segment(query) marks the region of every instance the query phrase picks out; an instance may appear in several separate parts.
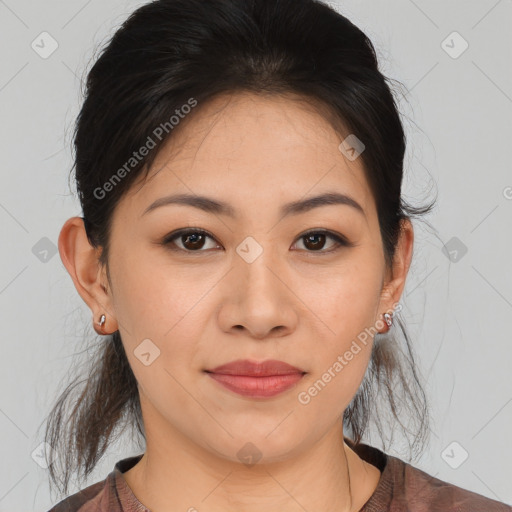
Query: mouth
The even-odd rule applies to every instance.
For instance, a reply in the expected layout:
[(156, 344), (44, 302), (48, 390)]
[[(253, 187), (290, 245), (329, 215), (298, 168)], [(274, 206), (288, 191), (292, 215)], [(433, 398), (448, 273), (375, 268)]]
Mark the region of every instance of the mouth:
[(211, 370), (204, 370), (210, 377), (225, 388), (238, 394), (247, 397), (255, 397), (265, 398), (274, 396), (283, 392), (295, 386), (303, 377), (308, 372), (284, 362), (275, 360), (269, 360), (261, 362), (257, 362), (248, 360), (238, 360), (227, 364), (219, 366)]
[(244, 376), (261, 377), (287, 375), (302, 373), (302, 374), (307, 373), (302, 369), (291, 365), (282, 361), (274, 360), (266, 360), (261, 362), (245, 359), (247, 360), (237, 360), (219, 366), (205, 372), (218, 374)]

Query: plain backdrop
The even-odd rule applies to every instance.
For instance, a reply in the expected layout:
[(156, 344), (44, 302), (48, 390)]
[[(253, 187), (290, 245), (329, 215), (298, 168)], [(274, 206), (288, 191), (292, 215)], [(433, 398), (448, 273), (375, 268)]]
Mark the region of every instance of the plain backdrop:
[[(403, 83), (409, 92), (399, 102), (408, 136), (404, 196), (414, 204), (422, 204), (438, 192), (437, 209), (428, 218), (435, 232), (416, 222), (414, 259), (402, 299), (403, 313), (432, 406), (432, 428), (429, 448), (413, 464), (436, 477), (512, 505), (512, 428), (512, 339), (508, 323), (512, 316), (512, 178), (510, 154), (512, 143), (512, 0), (405, 1), (349, 0), (331, 4), (369, 35), (377, 49), (383, 73)], [(0, 224), (1, 228), (0, 307), (2, 335), (0, 365), (0, 511), (47, 511), (54, 503), (49, 493), (47, 469), (38, 464), (37, 451), (42, 439), (41, 423), (65, 383), (76, 352), (83, 351), (89, 341), (94, 341), (90, 311), (81, 300), (56, 251), (59, 230), (67, 218), (82, 213), (69, 181), (72, 125), (81, 105), (81, 83), (96, 51), (134, 9), (146, 2), (122, 0), (49, 0), (42, 2), (23, 0), (0, 0), (0, 131), (1, 153)], [(117, 460), (140, 452), (126, 439), (112, 446), (91, 477), (90, 484), (105, 478)], [(381, 448), (380, 439), (372, 434), (366, 441)], [(48, 52), (58, 45), (51, 55), (42, 55), (41, 37)], [(389, 453), (405, 456), (398, 443)]]

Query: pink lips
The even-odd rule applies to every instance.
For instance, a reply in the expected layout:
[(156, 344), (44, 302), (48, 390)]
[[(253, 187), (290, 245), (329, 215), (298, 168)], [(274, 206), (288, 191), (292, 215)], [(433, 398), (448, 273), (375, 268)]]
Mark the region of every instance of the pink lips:
[(303, 377), (306, 372), (303, 370), (290, 365), (281, 361), (273, 360), (268, 360), (261, 362), (256, 362), (248, 360), (237, 360), (230, 363), (219, 366), (211, 370), (206, 370), (209, 376), (225, 387), (243, 396), (258, 397), (269, 397), (274, 396), (294, 386)]

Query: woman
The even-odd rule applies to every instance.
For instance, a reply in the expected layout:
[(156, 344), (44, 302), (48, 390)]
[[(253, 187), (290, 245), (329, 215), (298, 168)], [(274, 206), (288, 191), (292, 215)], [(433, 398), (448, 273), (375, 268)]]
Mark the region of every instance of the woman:
[[(391, 409), (401, 426), (398, 406), (418, 421), (413, 447), (421, 446), (428, 428), (427, 402), (416, 374), (408, 338), (409, 357), (402, 358), (394, 337), (402, 293), (412, 258), (414, 235), (411, 217), (429, 212), (433, 205), (414, 209), (401, 198), (405, 136), (392, 93), (378, 67), (373, 45), (357, 27), (324, 4), (310, 0), (157, 0), (136, 10), (114, 36), (89, 73), (85, 101), (76, 124), (76, 183), (84, 215), (67, 220), (61, 231), (58, 250), (79, 294), (91, 309), (95, 331), (106, 339), (86, 386), (66, 419), (67, 388), (48, 419), (46, 440), (64, 462), (60, 474), (55, 460), (49, 471), (56, 484), (60, 476), (65, 493), (72, 470), (89, 475), (123, 421), (137, 428), (145, 443), (144, 453), (119, 460), (108, 477), (60, 501), (51, 511), (286, 511), (512, 511), (511, 507), (430, 476), (398, 458), (360, 442), (377, 403), (372, 386), (378, 384), (387, 392)], [(412, 379), (403, 372), (409, 361)]]

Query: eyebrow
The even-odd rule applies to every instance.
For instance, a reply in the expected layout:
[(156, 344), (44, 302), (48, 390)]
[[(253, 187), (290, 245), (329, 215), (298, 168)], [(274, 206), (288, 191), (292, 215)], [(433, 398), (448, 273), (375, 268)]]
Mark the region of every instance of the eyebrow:
[[(183, 194), (176, 194), (163, 197), (156, 200), (144, 210), (141, 217), (158, 208), (167, 205), (174, 204), (190, 206), (201, 210), (210, 213), (228, 216), (234, 218), (238, 215), (236, 211), (230, 204), (209, 197), (197, 195)], [(365, 216), (364, 208), (354, 199), (346, 194), (336, 193), (326, 193), (319, 195), (288, 203), (282, 206), (280, 210), (280, 216), (283, 217), (305, 213), (315, 208), (328, 205), (346, 205), (351, 207)]]

